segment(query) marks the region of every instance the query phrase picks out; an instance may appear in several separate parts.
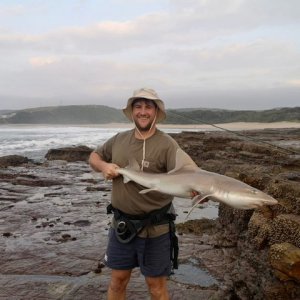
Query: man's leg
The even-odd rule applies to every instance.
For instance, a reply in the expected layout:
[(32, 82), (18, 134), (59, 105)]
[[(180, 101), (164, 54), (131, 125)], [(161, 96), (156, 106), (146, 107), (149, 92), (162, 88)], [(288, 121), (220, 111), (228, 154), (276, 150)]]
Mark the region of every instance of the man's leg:
[(131, 271), (133, 270), (112, 270), (111, 275), (111, 279), (110, 284), (108, 290), (108, 300), (125, 300), (126, 294), (126, 288), (131, 276)]
[(152, 300), (165, 300), (169, 299), (167, 287), (167, 279), (170, 274), (171, 270), (170, 247), (170, 235), (171, 234), (167, 233), (160, 236), (153, 238), (149, 238), (145, 239), (143, 249), (139, 253), (139, 264), (141, 272), (144, 276), (150, 292)]
[(154, 300), (168, 300), (169, 298), (169, 296), (167, 286), (167, 278), (166, 276), (162, 276), (160, 277), (145, 277), (146, 281), (147, 284), (151, 295), (151, 299)]

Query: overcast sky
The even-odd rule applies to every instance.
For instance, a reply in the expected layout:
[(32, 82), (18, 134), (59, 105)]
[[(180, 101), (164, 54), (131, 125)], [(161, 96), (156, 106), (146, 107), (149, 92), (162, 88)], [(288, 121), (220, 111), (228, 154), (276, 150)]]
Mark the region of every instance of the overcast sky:
[(121, 108), (135, 89), (142, 87), (154, 88), (165, 102), (168, 108), (197, 107), (239, 109), (261, 109), (300, 106), (300, 0), (294, 0), (102, 0), (60, 0), (55, 1), (33, 0), (0, 0), (0, 109), (19, 109), (33, 107), (61, 105), (98, 104)]

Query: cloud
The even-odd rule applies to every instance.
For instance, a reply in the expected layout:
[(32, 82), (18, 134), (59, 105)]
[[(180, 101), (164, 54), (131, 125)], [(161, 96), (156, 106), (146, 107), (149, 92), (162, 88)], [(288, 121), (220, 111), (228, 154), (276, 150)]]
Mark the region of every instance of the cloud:
[(128, 49), (140, 49), (145, 48), (149, 45), (166, 45), (171, 48), (180, 45), (198, 45), (217, 38), (222, 38), (257, 28), (272, 23), (273, 26), (299, 19), (295, 12), (300, 6), (299, 1), (269, 1), (265, 0), (257, 1), (228, 0), (220, 1), (213, 0), (181, 1), (171, 1), (173, 9), (169, 11), (147, 14), (128, 21), (105, 21), (83, 27), (64, 28), (40, 35), (28, 35), (12, 34), (0, 36), (1, 49), (9, 49), (9, 51), (18, 51), (17, 44), (26, 51), (30, 49), (44, 51), (62, 52), (66, 54), (88, 54), (93, 55), (124, 51)]
[[(69, 102), (110, 101), (106, 103), (116, 106), (122, 106), (124, 95), (130, 95), (133, 90), (141, 86), (154, 87), (168, 97), (174, 98), (174, 104), (182, 103), (179, 99), (187, 97), (190, 105), (197, 105), (198, 95), (206, 95), (209, 104), (219, 102), (220, 107), (227, 104), (219, 99), (232, 103), (229, 94), (235, 99), (244, 99), (233, 103), (247, 107), (250, 96), (260, 97), (266, 101), (268, 92), (270, 104), (275, 95), (272, 91), (290, 88), (294, 90), (298, 88), (299, 69), (296, 62), (300, 60), (299, 29), (299, 15), (300, 2), (295, 0), (286, 1), (256, 0), (179, 0), (172, 0), (169, 9), (157, 11), (120, 21), (107, 19), (85, 25), (66, 26), (39, 33), (12, 31), (9, 27), (0, 29), (0, 94), (13, 98), (27, 96), (27, 99), (62, 99)], [(88, 1), (79, 1), (71, 7), (86, 6)], [(288, 93), (293, 104), (295, 92)], [(29, 7), (19, 7), (19, 14), (25, 9), (30, 10)], [(39, 7), (36, 12), (47, 8)], [(49, 9), (46, 16), (51, 16)], [(128, 1), (129, 5), (135, 1)]]
[(283, 22), (299, 21), (300, 15), (299, 17), (300, 4), (298, 0), (292, 0), (288, 1), (280, 0), (275, 1), (271, 0), (225, 0), (221, 1), (217, 0), (172, 0), (171, 3), (172, 11), (179, 17), (180, 15), (182, 19), (189, 18), (193, 20), (204, 21), (211, 26), (217, 27), (219, 23), (218, 21), (223, 22), (225, 21), (224, 27), (233, 26), (238, 21), (240, 24), (239, 28), (242, 28), (246, 26), (257, 26), (265, 24), (269, 25), (270, 21), (274, 24), (280, 24)]
[(58, 58), (51, 56), (53, 57), (31, 57), (29, 60), (29, 61), (32, 66), (41, 67), (55, 63), (56, 63), (60, 60)]
[(295, 87), (300, 87), (300, 79), (292, 79), (287, 81), (287, 85), (289, 85)]
[(0, 18), (11, 16), (18, 16), (25, 13), (26, 10), (24, 6), (20, 4), (12, 5), (6, 5), (0, 4)]

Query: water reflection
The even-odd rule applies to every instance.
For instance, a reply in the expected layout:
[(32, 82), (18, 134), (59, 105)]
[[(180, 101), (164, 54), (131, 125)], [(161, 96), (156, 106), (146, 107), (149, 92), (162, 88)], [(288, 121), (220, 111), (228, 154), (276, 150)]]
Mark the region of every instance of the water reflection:
[(195, 285), (203, 287), (209, 287), (214, 285), (218, 285), (218, 281), (206, 270), (202, 269), (199, 265), (199, 261), (197, 259), (191, 258), (187, 261), (187, 262), (179, 264), (179, 267), (171, 277), (171, 280), (182, 283), (187, 284)]

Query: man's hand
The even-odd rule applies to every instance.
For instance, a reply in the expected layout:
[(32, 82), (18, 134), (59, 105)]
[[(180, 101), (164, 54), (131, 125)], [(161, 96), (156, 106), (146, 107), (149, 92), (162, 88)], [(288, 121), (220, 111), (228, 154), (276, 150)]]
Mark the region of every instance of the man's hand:
[(197, 196), (200, 196), (200, 194), (196, 191), (192, 190), (194, 191), (191, 191), (190, 195), (192, 200), (194, 198)]
[(209, 201), (210, 200), (209, 197), (204, 198), (204, 199), (200, 199), (202, 198), (203, 196), (198, 192), (194, 190), (190, 192), (191, 199), (194, 199), (194, 202), (197, 202), (201, 200), (202, 201), (198, 203), (200, 204), (201, 203), (201, 204)]
[(118, 176), (119, 176), (119, 174), (117, 170), (119, 169), (119, 166), (113, 163), (105, 163), (102, 168), (102, 172), (105, 179), (106, 180), (110, 180)]
[(97, 172), (102, 172), (103, 176), (105, 179), (106, 180), (110, 180), (118, 176), (120, 174), (116, 171), (119, 169), (119, 166), (113, 163), (109, 163), (103, 160), (101, 156), (97, 153), (96, 152), (92, 152), (90, 155), (89, 162), (91, 167)]

